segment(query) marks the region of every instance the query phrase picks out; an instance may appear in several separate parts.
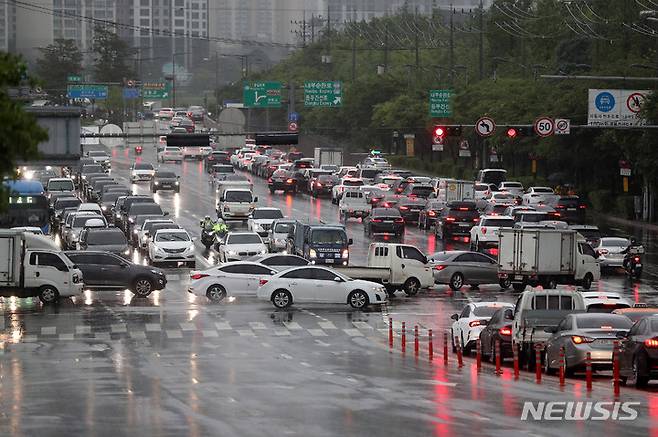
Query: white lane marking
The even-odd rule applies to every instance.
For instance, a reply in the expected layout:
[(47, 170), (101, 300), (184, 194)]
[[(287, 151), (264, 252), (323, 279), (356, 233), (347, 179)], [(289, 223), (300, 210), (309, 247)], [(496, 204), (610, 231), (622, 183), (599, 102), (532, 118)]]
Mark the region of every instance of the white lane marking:
[(111, 327), (111, 332), (116, 333), (123, 333), (127, 332), (127, 328), (125, 324), (112, 324)]
[(21, 341), (24, 342), (36, 342), (37, 340), (37, 336), (35, 335), (26, 335), (22, 337)]
[(324, 347), (328, 347), (331, 346), (330, 344), (322, 341), (318, 339), (315, 340), (316, 344), (317, 344)]
[(156, 323), (148, 323), (144, 325), (147, 332), (157, 332), (161, 331), (161, 325)]
[(190, 323), (179, 323), (179, 325), (182, 331), (192, 331), (196, 330), (196, 328), (194, 324)]
[(290, 336), (291, 334), (289, 330), (284, 328), (278, 328), (280, 329), (275, 329), (274, 332), (276, 336)]
[(272, 347), (269, 343), (265, 342), (262, 342), (261, 345), (266, 348), (270, 348)]
[(281, 356), (281, 357), (285, 359), (291, 360), (293, 357), (290, 355), (283, 353), (279, 355)]
[(268, 329), (263, 323), (259, 322), (249, 322), (251, 329), (256, 330), (266, 330)]
[(229, 322), (216, 322), (215, 325), (218, 330), (230, 330), (232, 329)]
[(363, 335), (359, 330), (355, 329), (343, 329), (343, 331), (347, 334), (352, 337), (363, 336)]
[(59, 340), (74, 340), (74, 334), (59, 334)]
[(368, 322), (360, 321), (355, 321), (351, 323), (356, 327), (362, 329), (370, 330), (375, 329), (367, 323)]
[(111, 339), (110, 333), (106, 332), (98, 332), (100, 333), (95, 333), (95, 339), (100, 340), (110, 341)]
[(55, 335), (56, 333), (56, 327), (52, 326), (54, 327), (42, 327), (41, 330), (41, 334), (44, 335)]
[(89, 326), (85, 326), (79, 325), (75, 327), (75, 333), (78, 334), (90, 334), (91, 332), (91, 327)]
[(337, 329), (333, 322), (329, 321), (321, 321), (317, 324), (323, 329)]
[(302, 330), (303, 328), (296, 322), (288, 322), (284, 321), (283, 323), (288, 329), (293, 330)]
[(165, 276), (168, 281), (178, 281), (181, 279), (181, 275), (177, 274), (169, 274)]
[(215, 338), (218, 337), (218, 333), (215, 331), (209, 330), (205, 330), (201, 332), (204, 337), (211, 337)]
[(166, 330), (167, 337), (171, 339), (177, 338), (175, 339), (181, 339), (182, 337), (182, 332), (178, 330)]
[(235, 331), (241, 336), (246, 336), (255, 337), (255, 333), (252, 331), (248, 329), (239, 329)]
[(309, 368), (313, 366), (307, 362), (300, 362), (299, 364), (305, 367), (308, 367)]
[(307, 330), (312, 336), (317, 337), (325, 337), (328, 335), (321, 329), (307, 329)]

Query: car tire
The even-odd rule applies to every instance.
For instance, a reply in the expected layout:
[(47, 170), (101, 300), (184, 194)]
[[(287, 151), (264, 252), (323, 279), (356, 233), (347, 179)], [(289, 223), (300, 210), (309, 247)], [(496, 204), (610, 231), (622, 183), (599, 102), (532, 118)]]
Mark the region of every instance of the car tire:
[(591, 274), (589, 273), (587, 273), (583, 279), (582, 282), (582, 288), (585, 290), (589, 290), (591, 287), (593, 280), (593, 278)]
[(514, 290), (514, 291), (519, 293), (524, 291), (526, 287), (526, 284), (524, 283), (513, 283), (512, 286)]
[(139, 277), (133, 282), (131, 290), (135, 296), (142, 298), (149, 296), (152, 292), (154, 288), (154, 284), (150, 279), (143, 277)]
[(210, 301), (215, 302), (219, 302), (225, 298), (227, 294), (225, 288), (218, 284), (213, 285), (209, 286), (206, 292), (206, 296)]
[(287, 290), (283, 289), (278, 289), (273, 292), (271, 296), (272, 303), (275, 307), (279, 309), (283, 309), (287, 308), (291, 305), (293, 301), (291, 293)]
[(38, 296), (43, 304), (52, 304), (56, 303), (59, 299), (59, 294), (58, 290), (54, 287), (50, 285), (43, 285), (39, 290)]
[(151, 191), (153, 192), (151, 193), (157, 193), (157, 189), (153, 188)]
[(639, 373), (646, 372), (646, 359), (640, 355), (636, 355), (633, 360), (632, 368), (631, 370), (632, 384), (638, 389), (646, 387), (650, 378)]
[(450, 288), (454, 291), (459, 291), (464, 285), (464, 277), (462, 273), (458, 272), (456, 272), (451, 276), (449, 284)]
[(509, 289), (512, 284), (511, 285), (511, 280), (508, 278), (504, 279), (500, 279), (499, 281), (499, 285), (501, 289), (505, 290)]
[(409, 296), (415, 296), (418, 292), (419, 291), (421, 286), (420, 282), (417, 278), (411, 277), (413, 278), (408, 278), (405, 282), (403, 286), (404, 292)]
[(358, 310), (367, 308), (369, 301), (368, 295), (362, 290), (353, 290), (348, 297), (348, 302), (351, 307)]

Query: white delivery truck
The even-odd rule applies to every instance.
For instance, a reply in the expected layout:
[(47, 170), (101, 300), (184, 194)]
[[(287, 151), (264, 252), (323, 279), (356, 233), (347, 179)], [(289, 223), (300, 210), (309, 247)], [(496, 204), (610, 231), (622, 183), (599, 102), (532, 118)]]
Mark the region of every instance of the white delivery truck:
[(528, 285), (534, 286), (541, 285), (545, 288), (554, 288), (559, 284), (571, 284), (580, 285), (585, 289), (590, 289), (592, 282), (600, 280), (600, 269), (595, 252), (582, 236), (575, 231), (567, 229), (518, 229), (500, 228), (498, 235), (498, 274), (501, 279), (510, 279), (515, 290), (522, 291)]
[(252, 190), (245, 188), (229, 188), (223, 189), (220, 194), (218, 208), (218, 217), (227, 220), (248, 220), (256, 205), (258, 198), (253, 196)]
[(53, 240), (45, 236), (14, 230), (0, 229), (0, 296), (30, 297), (38, 296), (43, 303), (54, 303), (61, 297), (68, 297), (81, 294), (83, 290), (83, 278), (82, 273), (60, 249)]
[(343, 150), (334, 148), (325, 148), (315, 147), (314, 150), (314, 163), (316, 167), (321, 168), (322, 165), (335, 165), (339, 167), (343, 165)]
[(355, 279), (367, 280), (383, 284), (391, 297), (397, 290), (403, 290), (408, 296), (413, 296), (422, 288), (428, 288), (434, 285), (434, 279), (432, 269), (426, 256), (416, 247), (409, 245), (390, 243), (371, 243), (369, 247), (367, 266), (357, 266), (331, 267), (335, 270)]
[(438, 186), (436, 190), (436, 199), (444, 203), (456, 201), (475, 200), (475, 183), (471, 181), (451, 179), (441, 178), (438, 182)]

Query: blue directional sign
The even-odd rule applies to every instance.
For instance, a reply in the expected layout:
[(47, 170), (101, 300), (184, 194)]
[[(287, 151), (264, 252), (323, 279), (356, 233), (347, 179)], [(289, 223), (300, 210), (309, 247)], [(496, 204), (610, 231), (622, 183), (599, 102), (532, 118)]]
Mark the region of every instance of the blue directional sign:
[(126, 87), (128, 88), (123, 88), (123, 98), (126, 99), (136, 99), (140, 97), (140, 89), (138, 88), (134, 88)]
[(295, 112), (291, 112), (288, 116), (288, 121), (291, 122), (295, 122), (295, 123), (299, 122), (299, 117), (300, 119), (299, 113)]
[(107, 99), (108, 95), (108, 86), (104, 85), (68, 85), (67, 90), (67, 97), (73, 99), (85, 98), (92, 99), (99, 99), (97, 100)]

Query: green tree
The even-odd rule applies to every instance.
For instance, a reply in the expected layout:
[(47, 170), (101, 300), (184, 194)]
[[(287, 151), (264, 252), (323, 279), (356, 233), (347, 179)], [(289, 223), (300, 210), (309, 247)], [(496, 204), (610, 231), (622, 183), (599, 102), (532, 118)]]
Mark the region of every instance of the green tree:
[(35, 74), (43, 85), (44, 90), (55, 100), (59, 102), (61, 100), (58, 96), (65, 96), (66, 92), (65, 87), (68, 75), (79, 75), (83, 72), (82, 63), (82, 54), (76, 45), (74, 40), (66, 39), (56, 39), (53, 43), (44, 48), (39, 49), (41, 55), (37, 60)]
[(125, 79), (132, 78), (135, 73), (129, 62), (137, 50), (130, 46), (115, 33), (108, 29), (98, 26), (94, 29), (94, 35), (92, 49), (95, 55), (94, 74), (97, 81), (102, 82), (121, 82)]
[[(0, 162), (0, 177), (14, 176), (17, 161), (33, 159), (38, 156), (37, 144), (48, 139), (47, 131), (40, 127), (33, 116), (24, 111), (21, 102), (10, 99), (8, 89), (24, 85), (26, 81), (26, 67), (20, 57), (4, 52), (0, 52), (0, 154), (3, 158)], [(6, 209), (8, 196), (4, 187), (0, 184), (0, 210)]]

